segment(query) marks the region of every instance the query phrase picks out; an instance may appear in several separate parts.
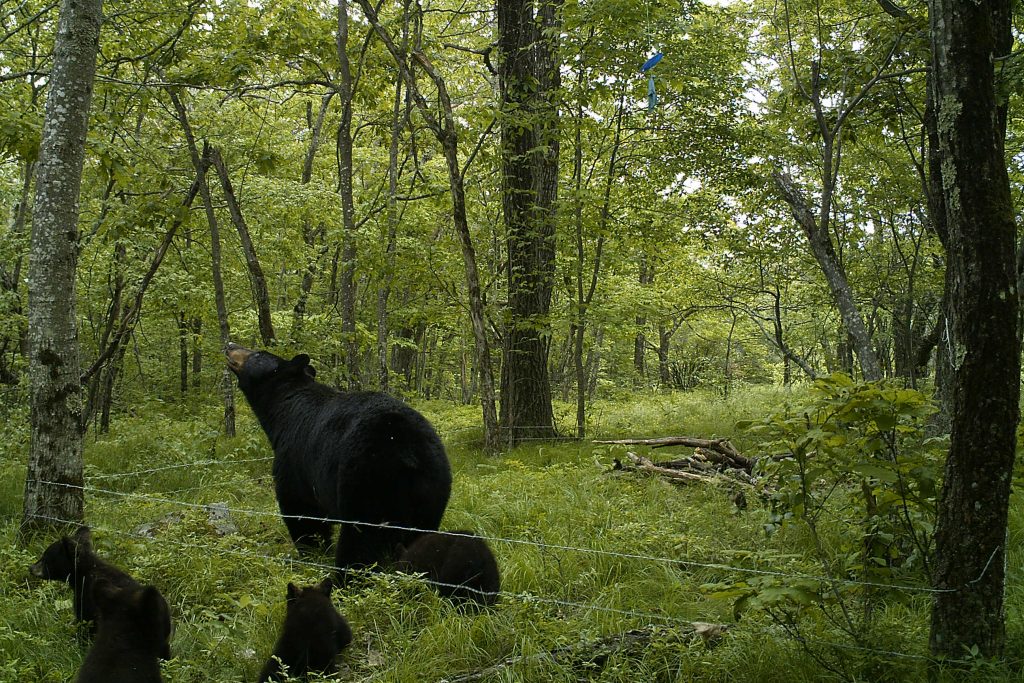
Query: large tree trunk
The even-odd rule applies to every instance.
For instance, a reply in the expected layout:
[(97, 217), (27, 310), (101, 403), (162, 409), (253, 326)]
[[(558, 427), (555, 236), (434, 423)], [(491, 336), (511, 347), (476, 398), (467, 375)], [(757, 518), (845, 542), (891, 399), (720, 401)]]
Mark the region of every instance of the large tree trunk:
[(51, 525), (57, 520), (82, 521), (84, 517), (82, 442), (82, 389), (75, 303), (78, 236), (79, 197), (102, 14), (102, 0), (65, 0), (61, 6), (49, 84), (37, 174), (33, 213), (29, 273), (29, 320), (31, 437), (22, 522), (23, 529)]
[(1018, 293), (1016, 288), (1014, 215), (1004, 154), (1005, 104), (997, 100), (994, 67), (1010, 54), (1012, 45), (1010, 0), (977, 3), (958, 0), (934, 0), (930, 9), (937, 129), (942, 159), (942, 188), (947, 222), (952, 291), (952, 325), (948, 328), (953, 372), (953, 407), (951, 439), (937, 521), (934, 587), (940, 591), (934, 597), (930, 643), (933, 655), (959, 658), (976, 647), (981, 656), (1000, 657), (1005, 645), (1004, 602), (1008, 508), (1019, 414), (1020, 352)]
[(526, 439), (555, 437), (548, 366), (550, 327), (548, 317), (553, 286), (559, 143), (559, 126), (557, 100), (560, 84), (557, 44), (560, 23), (561, 0), (497, 0), (498, 45), (501, 53), (500, 79), (501, 101), (502, 198), (507, 240), (508, 323), (505, 331), (501, 383), (501, 425), (504, 441), (511, 445)]

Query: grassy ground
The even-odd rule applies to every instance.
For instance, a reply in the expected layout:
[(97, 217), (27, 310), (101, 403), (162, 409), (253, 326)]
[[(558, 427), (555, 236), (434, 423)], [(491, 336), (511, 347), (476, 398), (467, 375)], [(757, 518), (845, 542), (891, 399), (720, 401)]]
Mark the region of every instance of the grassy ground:
[[(469, 528), (489, 538), (502, 570), (504, 597), (496, 608), (473, 612), (459, 609), (414, 580), (379, 574), (334, 597), (354, 629), (355, 641), (342, 657), (340, 681), (436, 681), (485, 670), (484, 681), (789, 681), (837, 679), (807, 652), (849, 653), (851, 676), (865, 680), (919, 680), (924, 674), (929, 603), (926, 596), (905, 593), (886, 602), (878, 619), (880, 638), (864, 646), (823, 628), (802, 647), (765, 618), (746, 617), (713, 644), (680, 636), (686, 621), (734, 622), (731, 601), (712, 599), (702, 585), (738, 580), (736, 574), (719, 565), (804, 573), (811, 567), (798, 529), (766, 537), (767, 512), (755, 498), (744, 513), (735, 509), (724, 488), (678, 486), (609, 469), (619, 450), (577, 441), (529, 444), (495, 458), (480, 452), (479, 409), (434, 403), (420, 406), (445, 437), (455, 472), (453, 494), (442, 528)], [(247, 407), (240, 407), (238, 438), (219, 438), (217, 408), (187, 411), (182, 406), (153, 402), (117, 419), (109, 435), (87, 439), (87, 517), (99, 552), (141, 580), (158, 586), (170, 603), (176, 627), (166, 681), (254, 681), (273, 644), (283, 614), (286, 583), (314, 583), (326, 575), (332, 555), (299, 557), (277, 514), (270, 478), (269, 447)], [(17, 538), (26, 451), (25, 415), (15, 408), (3, 430), (10, 447), (0, 464), (0, 681), (64, 681), (72, 678), (88, 645), (71, 619), (70, 591), (62, 584), (29, 581), (26, 569), (53, 537)], [(783, 392), (749, 389), (727, 400), (707, 394), (648, 396), (593, 407), (591, 433), (596, 437), (672, 435), (730, 436), (742, 451), (756, 456), (756, 443), (734, 429), (736, 421), (762, 415), (787, 398)], [(1008, 627), (1014, 656), (1021, 656), (1021, 551), (1024, 514), (1017, 500), (1012, 515)], [(599, 638), (656, 625), (651, 642), (592, 663), (583, 653)], [(226, 504), (235, 532), (221, 533), (203, 505)], [(1020, 672), (980, 667), (963, 678), (986, 680), (1020, 679)], [(559, 418), (570, 432), (571, 408), (564, 405)]]

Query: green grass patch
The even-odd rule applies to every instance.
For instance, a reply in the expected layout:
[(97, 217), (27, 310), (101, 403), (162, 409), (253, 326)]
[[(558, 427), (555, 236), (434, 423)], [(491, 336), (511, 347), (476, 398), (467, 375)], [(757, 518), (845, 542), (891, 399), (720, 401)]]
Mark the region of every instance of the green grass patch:
[[(757, 496), (748, 496), (748, 510), (736, 511), (724, 486), (683, 486), (610, 468), (625, 449), (569, 440), (525, 445), (496, 458), (481, 453), (478, 407), (431, 403), (420, 407), (437, 425), (452, 457), (455, 481), (443, 529), (467, 528), (489, 538), (501, 568), (505, 595), (496, 607), (477, 611), (458, 608), (413, 578), (390, 574), (373, 575), (334, 596), (356, 635), (336, 678), (355, 681), (434, 681), (483, 670), (485, 681), (750, 681), (841, 680), (822, 666), (813, 653), (845, 651), (852, 680), (921, 680), (924, 675), (929, 602), (926, 597), (895, 594), (880, 605), (876, 640), (859, 651), (826, 624), (805, 647), (786, 636), (776, 623), (756, 614), (735, 624), (731, 600), (713, 598), (703, 587), (744, 577), (728, 567), (799, 574), (819, 572), (798, 529), (765, 535), (769, 512)], [(171, 682), (253, 681), (273, 646), (283, 616), (286, 583), (314, 583), (326, 575), (333, 555), (299, 556), (277, 514), (270, 474), (270, 448), (247, 408), (240, 407), (237, 438), (219, 436), (220, 411), (213, 403), (195, 411), (154, 401), (116, 419), (110, 434), (86, 439), (87, 515), (99, 553), (143, 581), (159, 586), (171, 606), (175, 629), (164, 679)], [(11, 449), (0, 466), (0, 681), (69, 681), (79, 666), (88, 643), (72, 620), (70, 591), (60, 583), (29, 581), (26, 569), (53, 537), (18, 538), (27, 434), (10, 425)], [(753, 389), (726, 398), (702, 393), (638, 396), (628, 402), (601, 402), (592, 409), (591, 433), (597, 438), (677, 435), (730, 437), (743, 452), (758, 456), (756, 440), (736, 430), (736, 420), (760, 417), (787, 399), (783, 390)], [(1023, 514), (1019, 495), (1011, 517), (1008, 614), (1011, 657), (1022, 657), (1021, 574)], [(588, 644), (610, 635), (655, 627), (645, 647), (614, 652), (597, 662), (588, 659)], [(679, 628), (689, 621), (734, 623), (715, 643), (679, 637)], [(205, 505), (226, 504), (234, 530), (222, 535)], [(572, 433), (572, 406), (557, 406), (561, 432)], [(998, 680), (1017, 672), (978, 669), (970, 680)], [(656, 459), (675, 455), (667, 449), (652, 453)]]

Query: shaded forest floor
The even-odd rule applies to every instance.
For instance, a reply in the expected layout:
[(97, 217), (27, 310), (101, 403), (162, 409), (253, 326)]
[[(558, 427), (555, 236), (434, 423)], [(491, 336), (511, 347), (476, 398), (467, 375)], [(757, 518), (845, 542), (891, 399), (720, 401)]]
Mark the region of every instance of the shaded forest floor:
[[(477, 612), (460, 610), (412, 578), (377, 574), (348, 590), (335, 592), (335, 601), (352, 626), (356, 639), (343, 655), (337, 679), (348, 681), (666, 681), (923, 680), (927, 668), (928, 594), (897, 591), (879, 603), (871, 642), (855, 642), (836, 630), (820, 629), (799, 644), (762, 613), (735, 621), (732, 600), (714, 598), (706, 586), (743, 580), (732, 568), (798, 575), (821, 573), (810, 557), (807, 538), (794, 526), (766, 536), (770, 512), (761, 498), (749, 496), (747, 510), (737, 510), (725, 486), (683, 486), (610, 468), (624, 449), (571, 440), (526, 444), (495, 458), (481, 453), (478, 407), (434, 403), (418, 405), (444, 437), (454, 468), (453, 493), (442, 529), (471, 529), (488, 538), (501, 566), (504, 596), (496, 607)], [(166, 682), (254, 681), (273, 644), (283, 616), (286, 583), (314, 583), (325, 576), (333, 555), (298, 556), (278, 516), (270, 476), (269, 446), (247, 407), (239, 406), (238, 438), (219, 438), (220, 411), (211, 395), (203, 407), (151, 400), (116, 418), (110, 434), (86, 438), (87, 518), (99, 553), (165, 594), (174, 618), (173, 659), (164, 666)], [(73, 677), (88, 645), (71, 619), (71, 592), (61, 583), (29, 581), (26, 570), (53, 538), (37, 536), (24, 547), (16, 543), (27, 449), (27, 410), (7, 404), (2, 426), (6, 452), (0, 461), (0, 681), (66, 681)], [(730, 437), (744, 455), (758, 456), (758, 444), (736, 429), (737, 420), (761, 417), (787, 398), (782, 390), (747, 389), (729, 398), (699, 393), (639, 396), (592, 407), (591, 438), (681, 435)], [(1024, 659), (1024, 505), (1018, 492), (1011, 511), (1007, 626), (1010, 661)], [(654, 626), (641, 642), (598, 657), (590, 645), (605, 637)], [(1019, 680), (1020, 669), (978, 664), (965, 674), (942, 673), (943, 679)], [(735, 624), (713, 642), (683, 635), (690, 621)], [(571, 407), (559, 406), (564, 431), (571, 431)], [(820, 663), (844, 661), (841, 676)], [(663, 459), (677, 454), (666, 449), (646, 454)]]

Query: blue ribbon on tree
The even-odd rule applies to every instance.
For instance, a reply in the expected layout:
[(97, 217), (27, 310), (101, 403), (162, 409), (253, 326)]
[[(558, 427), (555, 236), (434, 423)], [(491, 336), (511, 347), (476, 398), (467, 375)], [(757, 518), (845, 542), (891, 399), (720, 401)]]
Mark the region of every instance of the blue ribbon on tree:
[[(648, 77), (648, 111), (653, 112), (657, 104), (657, 96), (653, 72)], [(661, 61), (664, 55), (660, 51), (648, 59), (641, 67), (641, 72), (646, 73), (649, 71)]]

